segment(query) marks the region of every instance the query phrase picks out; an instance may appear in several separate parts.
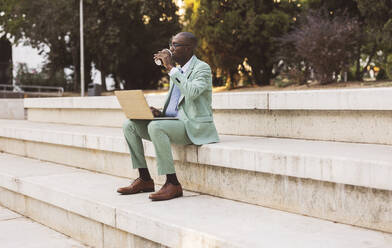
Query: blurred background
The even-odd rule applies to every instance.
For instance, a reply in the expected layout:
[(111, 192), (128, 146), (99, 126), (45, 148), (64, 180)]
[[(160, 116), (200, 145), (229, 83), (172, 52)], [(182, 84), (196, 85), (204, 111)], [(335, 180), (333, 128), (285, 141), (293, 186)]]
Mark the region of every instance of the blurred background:
[[(352, 81), (358, 85), (373, 85), (392, 86), (392, 0), (296, 0), (254, 0), (157, 0), (153, 1), (137, 0), (84, 0), (85, 89), (93, 83), (101, 86), (103, 92), (119, 89), (165, 89), (168, 85), (168, 79), (161, 67), (156, 66), (152, 59), (154, 52), (167, 47), (171, 36), (181, 31), (190, 31), (200, 38), (197, 56), (211, 65), (214, 77), (213, 85), (224, 89), (297, 86), (346, 84)], [(80, 65), (79, 0), (0, 0), (0, 85), (29, 86), (48, 86), (61, 87), (70, 94), (80, 92)]]

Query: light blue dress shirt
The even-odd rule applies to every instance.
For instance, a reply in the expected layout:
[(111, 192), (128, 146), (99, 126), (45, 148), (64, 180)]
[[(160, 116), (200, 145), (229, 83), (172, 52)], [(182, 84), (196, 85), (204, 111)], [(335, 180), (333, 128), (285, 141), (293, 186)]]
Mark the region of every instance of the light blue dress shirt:
[(171, 97), (165, 113), (165, 116), (172, 117), (177, 117), (178, 113), (178, 102), (181, 95), (180, 89), (179, 89), (177, 85), (174, 84), (173, 87), (171, 94)]
[[(178, 115), (178, 102), (181, 95), (181, 93), (179, 87), (175, 84), (174, 83), (173, 87), (169, 103), (168, 104), (165, 114), (165, 116), (170, 117), (177, 117)], [(170, 70), (169, 75), (171, 75), (173, 74), (175, 70), (180, 70), (181, 74), (182, 73), (186, 72), (190, 64), (190, 63), (194, 56), (192, 56), (182, 68), (177, 68), (175, 67)]]

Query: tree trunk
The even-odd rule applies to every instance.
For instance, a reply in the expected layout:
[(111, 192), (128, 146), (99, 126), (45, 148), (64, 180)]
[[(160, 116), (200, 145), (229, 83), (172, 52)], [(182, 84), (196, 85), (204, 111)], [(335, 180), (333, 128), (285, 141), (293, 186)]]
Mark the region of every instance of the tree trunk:
[(106, 84), (106, 73), (103, 72), (105, 71), (101, 70), (101, 83), (102, 91), (108, 91)]
[(74, 69), (74, 74), (73, 81), (74, 81), (73, 85), (73, 89), (71, 89), (75, 92), (78, 92), (80, 89), (79, 85), (80, 79), (80, 78), (79, 59), (77, 47), (73, 46), (72, 51), (72, 58)]
[[(71, 35), (72, 38), (71, 43), (72, 62), (74, 67), (74, 75), (73, 80), (74, 78), (73, 89), (71, 89), (75, 92), (79, 92), (80, 90), (80, 67), (79, 46), (79, 37), (80, 39), (79, 30), (79, 12), (77, 11), (73, 18), (72, 23), (73, 21), (73, 27)], [(79, 2), (78, 0), (74, 0), (75, 11), (79, 9)]]
[(226, 89), (233, 89), (235, 88), (234, 75), (235, 71), (233, 70), (229, 70), (226, 74), (226, 81), (225, 85)]
[(273, 67), (271, 66), (263, 66), (265, 67), (261, 67), (262, 71), (262, 73), (260, 69), (257, 69), (253, 71), (255, 80), (257, 85), (261, 86), (265, 85), (269, 85), (273, 75), (272, 72)]
[(92, 84), (92, 75), (91, 73), (92, 69), (92, 65), (91, 61), (87, 60), (85, 60), (84, 73), (85, 71), (85, 80), (84, 84), (85, 92), (88, 92), (88, 86), (91, 82)]
[(356, 57), (356, 68), (355, 79), (358, 81), (362, 81), (361, 70), (360, 66), (361, 52), (360, 43), (357, 48), (356, 55), (357, 59)]
[(115, 90), (121, 90), (120, 84), (120, 80), (114, 72), (113, 74), (113, 78), (115, 82)]

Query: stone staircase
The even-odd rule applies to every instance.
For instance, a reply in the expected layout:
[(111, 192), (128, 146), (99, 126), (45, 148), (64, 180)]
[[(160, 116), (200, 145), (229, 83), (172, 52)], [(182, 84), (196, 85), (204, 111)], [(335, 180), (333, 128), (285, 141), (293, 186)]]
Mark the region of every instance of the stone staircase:
[[(27, 120), (0, 120), (0, 151), (6, 152), (0, 155), (0, 204), (32, 218), (93, 247), (390, 247), (392, 243), (392, 133), (392, 89), (386, 88), (368, 89), (271, 92), (218, 93), (213, 96), (214, 119), (221, 138), (220, 143), (197, 146), (173, 146), (173, 153), (179, 178), (186, 192), (185, 197), (166, 202), (150, 202), (147, 194), (120, 197), (115, 191), (117, 187), (127, 185), (130, 178), (137, 178), (137, 172), (132, 170), (128, 150), (120, 127), (125, 118), (115, 97), (61, 98), (25, 99), (24, 106), (27, 110)], [(150, 170), (156, 183), (163, 183), (164, 178), (156, 176), (155, 156), (152, 143), (145, 141), (145, 152)], [(150, 94), (146, 96), (150, 105), (160, 107), (165, 96)]]
[(35, 222), (28, 218), (20, 215), (0, 206), (0, 242), (2, 248), (17, 248), (21, 247), (26, 248), (48, 247), (65, 248), (88, 248), (88, 247), (70, 238), (47, 227)]

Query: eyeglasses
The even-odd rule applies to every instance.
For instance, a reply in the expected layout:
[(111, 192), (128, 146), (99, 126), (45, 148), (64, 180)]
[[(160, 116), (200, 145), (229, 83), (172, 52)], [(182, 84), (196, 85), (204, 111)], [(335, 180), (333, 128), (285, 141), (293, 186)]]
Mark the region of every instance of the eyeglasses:
[(170, 49), (172, 46), (175, 50), (177, 47), (187, 46), (191, 46), (187, 44), (182, 44), (170, 42), (169, 45)]

